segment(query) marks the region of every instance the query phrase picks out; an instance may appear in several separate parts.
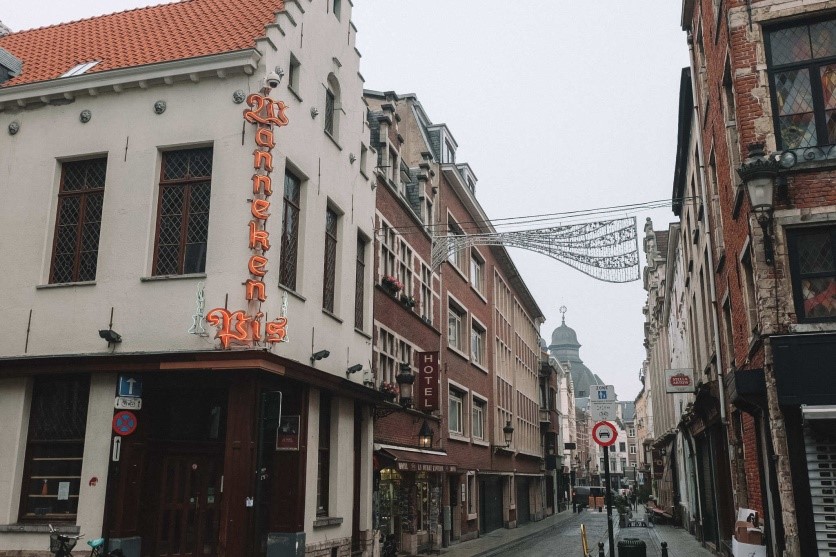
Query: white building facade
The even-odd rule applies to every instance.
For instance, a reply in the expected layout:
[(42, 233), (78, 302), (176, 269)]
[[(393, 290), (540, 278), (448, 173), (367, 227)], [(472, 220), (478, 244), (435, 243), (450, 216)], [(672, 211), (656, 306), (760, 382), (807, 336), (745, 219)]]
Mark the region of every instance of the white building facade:
[[(212, 0), (197, 0), (115, 14), (1, 37), (0, 47), (22, 64), (0, 88), (0, 184), (7, 199), (0, 211), (4, 237), (17, 239), (2, 246), (2, 310), (20, 323), (0, 343), (0, 444), (0, 555), (47, 549), (46, 523), (93, 538), (102, 535), (129, 556), (195, 553), (219, 555), (290, 555), (290, 546), (312, 554), (333, 549), (371, 551), (371, 408), (379, 395), (362, 385), (363, 373), (347, 374), (345, 369), (371, 360), (371, 269), (374, 196), (360, 169), (369, 141), (349, 3), (329, 0), (221, 4)], [(215, 26), (226, 9), (242, 15)], [(170, 40), (188, 25), (189, 40)], [(115, 410), (115, 395), (128, 395)]]

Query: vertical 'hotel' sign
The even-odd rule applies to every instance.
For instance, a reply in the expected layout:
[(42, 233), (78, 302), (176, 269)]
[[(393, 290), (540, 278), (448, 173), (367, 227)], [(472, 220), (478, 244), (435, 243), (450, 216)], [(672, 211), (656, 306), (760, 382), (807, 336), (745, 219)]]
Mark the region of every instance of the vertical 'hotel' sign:
[(421, 352), (417, 353), (418, 361), (418, 380), (417, 409), (424, 412), (428, 412), (439, 410), (439, 402), (440, 398), (439, 393), (440, 386), (439, 381), (439, 351), (433, 352)]
[(264, 278), (267, 272), (267, 252), (270, 248), (269, 233), (266, 229), (270, 206), (269, 198), (272, 193), (271, 173), (273, 169), (273, 159), (272, 150), (275, 146), (273, 127), (281, 127), (289, 124), (284, 112), (287, 106), (282, 102), (257, 94), (247, 96), (248, 109), (243, 114), (245, 120), (256, 125), (255, 143), (257, 148), (253, 151), (252, 195), (249, 199), (251, 204), (250, 211), (252, 218), (248, 224), (248, 236), (251, 253), (247, 267), (249, 276), (244, 283), (247, 310), (230, 311), (226, 308), (214, 308), (207, 313), (206, 319), (209, 324), (218, 328), (217, 336), (225, 350), (231, 344), (252, 345), (262, 342), (272, 344), (285, 340), (287, 320), (285, 316), (263, 323), (266, 317), (260, 309), (267, 296)]

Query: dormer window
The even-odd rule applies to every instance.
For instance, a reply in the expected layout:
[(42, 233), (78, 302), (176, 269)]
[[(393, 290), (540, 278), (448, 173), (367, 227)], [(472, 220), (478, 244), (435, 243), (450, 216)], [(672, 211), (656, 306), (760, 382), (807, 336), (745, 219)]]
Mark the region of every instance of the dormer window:
[(449, 141), (443, 141), (442, 158), (442, 163), (455, 163), (455, 151), (452, 145)]
[(65, 73), (59, 77), (70, 77), (83, 74), (101, 62), (99, 61), (92, 61), (78, 64)]

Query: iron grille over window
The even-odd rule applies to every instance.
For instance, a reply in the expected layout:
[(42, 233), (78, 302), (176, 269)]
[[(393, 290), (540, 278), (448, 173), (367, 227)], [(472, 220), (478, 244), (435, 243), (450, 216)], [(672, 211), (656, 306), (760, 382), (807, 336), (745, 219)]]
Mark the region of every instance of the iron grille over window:
[(330, 312), (334, 313), (336, 270), (337, 244), (337, 225), (338, 215), (333, 209), (327, 208), (326, 213), (325, 248), (324, 261), (323, 300), (323, 308)]
[(836, 319), (836, 227), (827, 227), (793, 231), (788, 231), (793, 288), (798, 321), (828, 321)]
[(23, 481), (20, 513), (22, 518), (36, 520), (74, 520), (77, 512), (80, 486), (89, 393), (89, 376), (37, 376), (34, 382), (29, 422), (29, 431)]
[(355, 328), (363, 331), (364, 323), (364, 300), (365, 294), (364, 290), (365, 276), (365, 255), (367, 242), (361, 237), (357, 238), (357, 254), (355, 278)]
[(783, 150), (836, 144), (836, 20), (831, 20), (771, 30), (766, 36), (769, 73), (779, 146)]
[(63, 163), (59, 193), (55, 235), (50, 277), (50, 283), (63, 283), (95, 280), (107, 162), (105, 158)]
[(298, 237), (300, 206), (301, 180), (290, 172), (286, 170), (284, 182), (284, 189), (283, 210), (284, 216), (281, 243), (280, 268), (279, 283), (292, 290), (296, 290), (298, 241)]
[(156, 248), (153, 275), (177, 275), (204, 272), (207, 244), (213, 150), (209, 148), (163, 152), (159, 197)]

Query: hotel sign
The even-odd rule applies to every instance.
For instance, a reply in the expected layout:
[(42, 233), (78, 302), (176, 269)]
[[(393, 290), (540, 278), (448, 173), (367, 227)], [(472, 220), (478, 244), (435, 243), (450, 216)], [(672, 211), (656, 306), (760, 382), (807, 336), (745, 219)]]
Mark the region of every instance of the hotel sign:
[(421, 352), (417, 353), (418, 363), (418, 382), (417, 402), (416, 409), (423, 412), (431, 412), (439, 409), (439, 392), (440, 388), (439, 377), (439, 351), (433, 352)]
[(271, 246), (266, 224), (270, 213), (270, 197), (272, 193), (271, 173), (273, 169), (273, 159), (272, 150), (275, 146), (274, 129), (289, 124), (284, 112), (287, 106), (282, 102), (257, 94), (247, 96), (248, 109), (244, 111), (243, 120), (256, 125), (255, 148), (252, 154), (253, 175), (251, 179), (252, 191), (247, 193), (251, 217), (247, 225), (248, 233), (248, 243), (251, 254), (247, 266), (248, 277), (244, 283), (245, 289), (246, 308), (232, 311), (224, 307), (214, 308), (207, 313), (206, 321), (217, 329), (216, 336), (225, 350), (233, 344), (251, 346), (263, 343), (270, 344), (285, 341), (287, 318), (283, 316), (267, 321), (260, 307), (267, 297), (266, 286), (263, 279), (267, 272), (267, 253)]
[(665, 377), (666, 393), (694, 393), (693, 369), (688, 368), (681, 369), (670, 369), (665, 371)]

